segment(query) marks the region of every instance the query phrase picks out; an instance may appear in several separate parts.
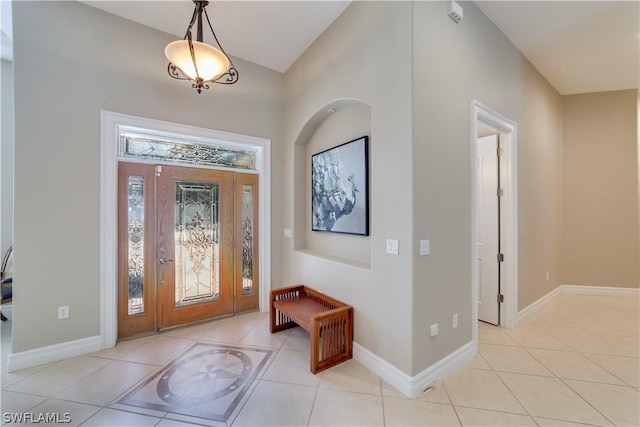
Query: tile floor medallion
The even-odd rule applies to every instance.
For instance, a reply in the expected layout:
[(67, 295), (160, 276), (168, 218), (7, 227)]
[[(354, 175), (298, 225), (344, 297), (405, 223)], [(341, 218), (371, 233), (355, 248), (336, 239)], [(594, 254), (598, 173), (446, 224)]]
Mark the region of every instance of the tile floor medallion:
[(196, 343), (188, 349), (156, 374), (141, 384), (118, 402), (122, 404), (225, 422), (242, 401), (254, 380), (262, 370), (272, 354), (273, 350), (202, 343)]

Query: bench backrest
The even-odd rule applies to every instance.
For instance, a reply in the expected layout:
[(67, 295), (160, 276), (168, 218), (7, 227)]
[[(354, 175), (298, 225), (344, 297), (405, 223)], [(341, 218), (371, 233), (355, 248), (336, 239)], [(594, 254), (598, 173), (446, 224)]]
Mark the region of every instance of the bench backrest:
[(347, 306), (347, 305), (326, 295), (314, 290), (304, 286), (302, 291), (306, 293), (307, 298), (309, 298), (325, 306), (329, 309), (334, 309), (339, 307), (343, 307)]

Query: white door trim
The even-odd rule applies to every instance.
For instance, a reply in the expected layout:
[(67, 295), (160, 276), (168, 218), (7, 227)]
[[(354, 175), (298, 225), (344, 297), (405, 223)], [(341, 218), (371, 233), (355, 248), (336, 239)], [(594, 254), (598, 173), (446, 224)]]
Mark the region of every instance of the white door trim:
[(260, 309), (264, 312), (268, 307), (268, 298), (271, 287), (271, 252), (270, 248), (271, 236), (270, 218), (271, 184), (270, 180), (271, 174), (270, 139), (260, 138), (134, 116), (102, 110), (101, 115), (100, 204), (100, 332), (102, 349), (113, 347), (117, 340), (117, 163), (117, 151), (119, 127), (123, 126), (147, 130), (153, 134), (178, 136), (203, 140), (212, 140), (248, 147), (256, 150), (256, 168), (260, 176), (259, 185), (260, 197), (259, 210), (260, 236), (259, 243)]
[[(478, 226), (477, 219), (478, 202), (477, 197), (477, 172), (476, 164), (477, 148), (476, 141), (479, 122), (483, 122), (497, 129), (500, 134), (500, 144), (504, 151), (501, 161), (500, 181), (505, 194), (501, 201), (501, 248), (506, 260), (502, 263), (501, 292), (504, 296), (504, 302), (501, 308), (500, 322), (502, 326), (509, 328), (517, 327), (518, 321), (518, 207), (517, 184), (517, 123), (489, 108), (474, 99), (472, 103), (471, 131), (472, 205), (472, 234), (471, 238), (472, 250), (472, 319), (477, 320), (478, 311), (477, 306), (477, 292), (478, 276), (476, 267)], [(473, 340), (477, 344), (477, 321), (473, 321)]]

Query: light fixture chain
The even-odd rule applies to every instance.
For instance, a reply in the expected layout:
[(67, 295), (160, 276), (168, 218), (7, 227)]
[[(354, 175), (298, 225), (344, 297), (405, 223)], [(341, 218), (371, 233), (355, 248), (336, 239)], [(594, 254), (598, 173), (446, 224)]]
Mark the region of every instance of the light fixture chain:
[(237, 70), (233, 64), (231, 59), (222, 46), (218, 40), (209, 18), (206, 8), (204, 10), (204, 14), (213, 36), (217, 44), (221, 51), (228, 59), (231, 65), (228, 71), (223, 75), (228, 75), (226, 82), (217, 81), (217, 83), (226, 84), (231, 84), (235, 83), (238, 79), (239, 75)]
[(195, 53), (192, 41), (192, 35), (190, 31), (188, 34), (188, 43), (190, 51), (190, 53), (196, 76), (195, 82), (199, 84), (202, 79), (201, 78), (198, 71), (197, 62), (195, 57)]
[(204, 14), (206, 18), (208, 24), (215, 40), (218, 46), (224, 55), (230, 60), (229, 56), (226, 53), (218, 40), (209, 18), (206, 9), (204, 9)]
[(194, 12), (189, 25), (188, 24), (187, 30), (183, 39), (187, 39), (188, 36), (190, 36), (192, 28), (196, 20), (198, 13), (197, 7), (196, 9), (195, 7)]

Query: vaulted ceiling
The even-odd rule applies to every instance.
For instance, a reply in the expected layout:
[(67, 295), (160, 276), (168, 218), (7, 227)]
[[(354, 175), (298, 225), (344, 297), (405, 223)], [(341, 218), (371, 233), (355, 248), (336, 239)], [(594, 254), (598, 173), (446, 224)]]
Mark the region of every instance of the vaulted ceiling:
[(550, 83), (562, 94), (609, 91), (638, 88), (640, 79), (640, 2), (636, 1), (476, 1), (478, 6), (518, 48)]
[[(475, 1), (478, 6), (561, 94), (569, 94), (640, 88), (640, 1)], [(227, 53), (284, 73), (309, 46), (349, 5), (351, 1), (324, 1), (300, 0), (296, 1), (212, 1), (208, 8), (217, 35)], [(193, 4), (191, 0), (125, 1), (82, 0), (86, 4), (177, 36), (182, 39), (193, 10)], [(3, 33), (7, 26), (3, 15)], [(459, 25), (465, 25), (464, 18)]]
[[(321, 33), (339, 16), (351, 1), (211, 1), (207, 8), (210, 19), (217, 36), (226, 52), (232, 55), (280, 72), (285, 72)], [(106, 11), (183, 38), (194, 8), (192, 0), (166, 1), (133, 1), (83, 0), (83, 2)], [(205, 30), (205, 41), (211, 35)]]

